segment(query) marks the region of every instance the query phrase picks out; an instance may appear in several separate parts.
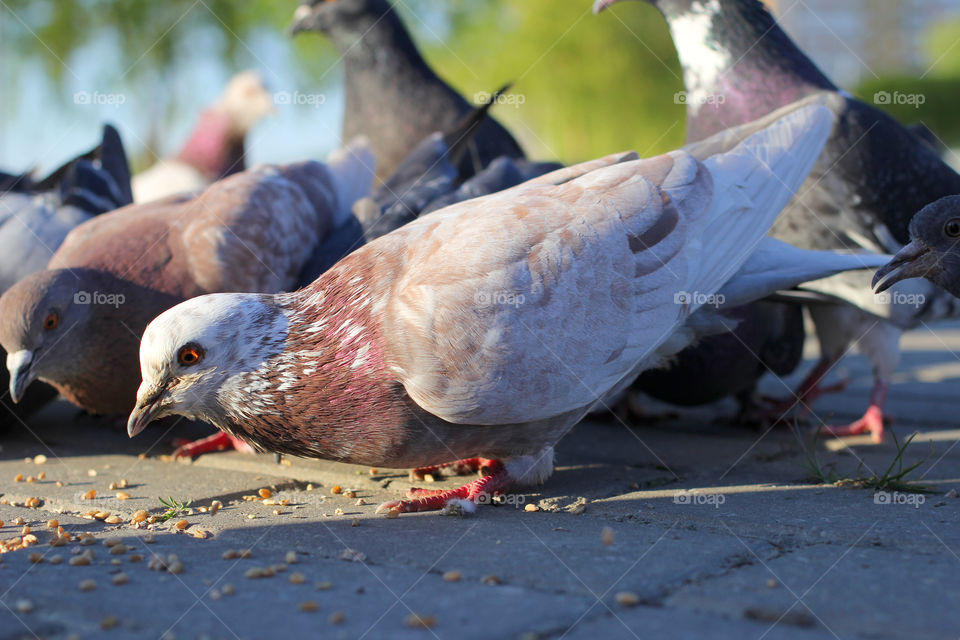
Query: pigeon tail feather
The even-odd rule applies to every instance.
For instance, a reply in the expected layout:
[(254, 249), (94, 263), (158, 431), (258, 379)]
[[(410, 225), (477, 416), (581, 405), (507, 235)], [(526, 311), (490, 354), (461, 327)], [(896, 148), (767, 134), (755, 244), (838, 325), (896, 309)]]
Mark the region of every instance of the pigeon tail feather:
[[(832, 129), (833, 113), (821, 106), (809, 106), (789, 114), (770, 126), (751, 135), (730, 151), (707, 158), (704, 163), (712, 175), (714, 184), (712, 204), (701, 225), (700, 247), (691, 246), (692, 254), (700, 258), (694, 262), (687, 280), (688, 291), (709, 295), (719, 290), (743, 265), (768, 231), (779, 213), (793, 197), (814, 166)], [(709, 250), (705, 250), (705, 243), (710, 243)]]

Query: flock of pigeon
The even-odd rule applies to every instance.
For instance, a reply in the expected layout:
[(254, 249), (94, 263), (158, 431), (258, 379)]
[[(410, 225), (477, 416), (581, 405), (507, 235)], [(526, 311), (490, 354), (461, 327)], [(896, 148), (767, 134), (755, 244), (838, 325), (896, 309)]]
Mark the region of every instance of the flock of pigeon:
[[(825, 393), (822, 378), (856, 341), (873, 366), (875, 386), (863, 419), (827, 431), (883, 438), (883, 407), (904, 329), (960, 314), (960, 179), (925, 138), (836, 87), (783, 32), (759, 0), (647, 0), (663, 12), (678, 50), (688, 94), (686, 147), (646, 160), (629, 150), (571, 166), (532, 161), (489, 112), (501, 92), (482, 105), (469, 104), (427, 66), (388, 0), (308, 0), (296, 9), (292, 32), (321, 31), (337, 45), (346, 69), (345, 147), (321, 161), (244, 167), (244, 135), (273, 108), (271, 97), (253, 72), (236, 75), (178, 154), (131, 178), (118, 132), (105, 125), (101, 145), (45, 177), (0, 173), (0, 288), (0, 336), (10, 377), (8, 416), (22, 420), (59, 395), (92, 414), (126, 414), (131, 438), (155, 420), (177, 415), (218, 427), (217, 435), (182, 446), (177, 453), (191, 456), (231, 446), (427, 473), (481, 473), (479, 478), (455, 490), (414, 490), (377, 511), (472, 510), (480, 496), (546, 480), (553, 470), (553, 445), (589, 412), (609, 410), (637, 391), (677, 404), (703, 404), (730, 395), (741, 400), (741, 419), (776, 421)], [(768, 371), (785, 376), (802, 361), (804, 307), (815, 324), (822, 356), (791, 401), (757, 400), (755, 382)], [(596, 14), (619, 1), (596, 0)]]

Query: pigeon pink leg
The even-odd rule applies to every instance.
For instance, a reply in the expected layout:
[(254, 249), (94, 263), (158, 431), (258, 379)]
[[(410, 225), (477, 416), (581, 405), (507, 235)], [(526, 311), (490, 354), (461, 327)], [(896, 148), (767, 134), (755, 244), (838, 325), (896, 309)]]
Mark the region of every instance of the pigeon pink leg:
[(794, 397), (779, 399), (763, 397), (760, 399), (774, 403), (762, 412), (764, 417), (769, 420), (777, 420), (796, 406), (801, 406), (801, 414), (809, 414), (809, 405), (821, 395), (843, 391), (849, 382), (843, 381), (827, 386), (820, 384), (835, 362), (834, 360), (821, 359), (804, 379), (798, 387)]
[(884, 436), (883, 407), (889, 387), (889, 381), (878, 379), (875, 383), (871, 394), (870, 405), (862, 418), (846, 426), (824, 426), (822, 432), (830, 435), (841, 436), (859, 435), (865, 432), (870, 432), (873, 442), (882, 443)]
[(426, 490), (415, 488), (408, 492), (409, 499), (386, 502), (377, 507), (377, 513), (396, 511), (402, 513), (437, 510), (441, 509), (449, 502), (453, 500), (460, 500), (475, 502), (481, 495), (494, 495), (508, 485), (511, 481), (510, 475), (501, 461), (478, 458), (469, 460), (481, 460), (486, 464), (482, 466), (488, 470), (488, 474), (463, 486), (456, 489), (444, 490)]
[(173, 441), (178, 445), (172, 457), (188, 457), (193, 458), (206, 453), (228, 450), (236, 450), (246, 452), (251, 452), (251, 446), (242, 440), (222, 431), (211, 436), (194, 441), (187, 441), (180, 439)]
[(498, 462), (490, 459), (479, 457), (472, 457), (435, 465), (415, 468), (410, 471), (410, 480), (423, 480), (426, 475), (439, 476), (445, 471), (449, 471), (453, 475), (467, 475), (471, 473), (479, 471), (485, 467), (489, 467)]

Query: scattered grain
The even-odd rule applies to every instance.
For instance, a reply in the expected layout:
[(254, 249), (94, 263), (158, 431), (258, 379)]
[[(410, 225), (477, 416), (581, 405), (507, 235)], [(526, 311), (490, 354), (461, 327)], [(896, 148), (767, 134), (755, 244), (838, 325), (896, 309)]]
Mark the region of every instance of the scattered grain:
[(298, 606), (299, 611), (304, 612), (316, 612), (320, 606), (314, 601), (303, 601)]
[(95, 489), (92, 489), (83, 494), (82, 499), (87, 500), (91, 500), (95, 498), (97, 493)]
[(640, 602), (640, 598), (635, 593), (624, 591), (622, 592), (618, 592), (615, 596), (615, 600), (618, 605), (625, 607), (632, 607), (637, 606)]
[(436, 624), (436, 620), (435, 616), (425, 616), (411, 612), (406, 618), (405, 625), (411, 628), (417, 628), (428, 629), (433, 628)]
[(604, 527), (601, 532), (601, 541), (605, 546), (609, 546), (613, 544), (615, 539), (615, 535), (613, 530), (608, 527)]
[(78, 587), (80, 591), (88, 592), (94, 590), (96, 587), (96, 582), (92, 579), (85, 579), (79, 583)]
[(343, 490), (340, 486), (340, 485), (336, 485), (331, 488), (331, 494), (336, 495), (337, 495), (341, 494)]
[(111, 579), (112, 584), (119, 586), (127, 584), (129, 582), (129, 578), (127, 574), (122, 572), (114, 575)]
[(443, 579), (448, 582), (457, 582), (461, 580), (462, 576), (461, 572), (457, 571), (448, 571), (443, 574)]
[(529, 503), (525, 505), (524, 510), (528, 512), (535, 512), (539, 511), (539, 507), (537, 505), (530, 503)]
[(305, 583), (306, 579), (305, 575), (299, 572), (293, 572), (289, 577), (290, 583), (295, 584), (301, 584)]
[(345, 616), (344, 612), (340, 611), (336, 611), (331, 613), (328, 619), (329, 624), (334, 625), (339, 625), (345, 620)]
[(489, 574), (481, 578), (481, 584), (493, 585), (497, 585), (501, 584), (500, 578), (495, 574)]

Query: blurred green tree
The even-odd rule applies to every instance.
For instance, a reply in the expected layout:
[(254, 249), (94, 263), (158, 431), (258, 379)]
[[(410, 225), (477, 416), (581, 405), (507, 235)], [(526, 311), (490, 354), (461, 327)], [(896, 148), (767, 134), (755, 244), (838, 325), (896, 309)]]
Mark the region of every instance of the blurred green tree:
[[(492, 0), (482, 3), (460, 0), (440, 4), (423, 0), (408, 0), (397, 5), (431, 64), (469, 98), (481, 91), (489, 92), (504, 82), (514, 81), (512, 100), (496, 108), (496, 115), (511, 127), (533, 156), (573, 161), (634, 147), (646, 155), (673, 148), (683, 140), (683, 107), (674, 103), (673, 94), (682, 87), (679, 67), (664, 21), (653, 8), (638, 3), (594, 18), (588, 0)], [(130, 86), (149, 82), (152, 91), (170, 94), (179, 67), (189, 66), (196, 56), (213, 56), (231, 69), (256, 64), (257, 54), (250, 45), (266, 35), (294, 48), (298, 79), (305, 83), (332, 82), (339, 75), (324, 73), (337, 60), (333, 48), (321, 37), (302, 36), (288, 41), (283, 33), (296, 6), (294, 2), (205, 0), (8, 0), (0, 11), (0, 34), (5, 60), (38, 62), (48, 79), (67, 91), (71, 64), (94, 42), (109, 41), (117, 57), (105, 62), (103, 74), (123, 74), (122, 78), (106, 78)]]

